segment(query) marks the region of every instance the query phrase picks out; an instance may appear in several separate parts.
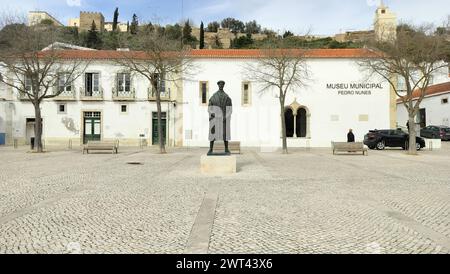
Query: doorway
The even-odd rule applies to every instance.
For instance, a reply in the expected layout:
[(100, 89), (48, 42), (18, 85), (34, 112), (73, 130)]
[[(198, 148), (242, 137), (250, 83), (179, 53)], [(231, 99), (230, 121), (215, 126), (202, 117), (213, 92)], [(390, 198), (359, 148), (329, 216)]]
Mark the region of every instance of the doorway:
[(307, 113), (305, 109), (306, 108), (301, 108), (297, 110), (296, 125), (296, 133), (297, 137), (301, 138), (305, 138), (307, 135)]
[(427, 109), (423, 108), (419, 110), (419, 118), (420, 128), (425, 128), (427, 126), (426, 123), (426, 110)]
[(84, 112), (84, 120), (83, 139), (83, 143), (85, 144), (89, 141), (100, 141), (101, 139), (101, 113), (99, 112)]
[[(152, 112), (152, 145), (157, 145), (159, 144), (158, 125), (158, 121), (157, 112)], [(162, 129), (164, 144), (166, 143), (167, 121), (166, 117), (166, 112), (162, 112), (161, 115), (161, 121)]]
[(294, 137), (294, 117), (293, 112), (291, 108), (286, 108), (285, 111), (284, 115), (285, 115), (286, 136), (286, 137), (290, 138)]

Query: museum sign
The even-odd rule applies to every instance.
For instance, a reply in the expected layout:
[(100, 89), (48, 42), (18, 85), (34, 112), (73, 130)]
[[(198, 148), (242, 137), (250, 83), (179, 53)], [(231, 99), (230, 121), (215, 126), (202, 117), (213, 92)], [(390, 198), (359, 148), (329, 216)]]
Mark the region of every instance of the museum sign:
[(376, 83), (337, 83), (333, 84), (326, 84), (327, 91), (328, 90), (330, 90), (337, 91), (338, 95), (372, 95), (372, 92), (377, 90), (381, 90), (383, 89), (382, 84)]

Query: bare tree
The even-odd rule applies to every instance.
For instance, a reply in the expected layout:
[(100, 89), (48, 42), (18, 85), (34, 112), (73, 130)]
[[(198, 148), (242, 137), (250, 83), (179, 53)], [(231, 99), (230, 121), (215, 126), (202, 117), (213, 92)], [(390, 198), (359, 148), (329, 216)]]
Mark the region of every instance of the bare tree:
[[(407, 25), (400, 25), (397, 29), (397, 37), (383, 41), (373, 40), (366, 43), (372, 49), (378, 52), (379, 58), (367, 58), (360, 61), (360, 65), (369, 72), (369, 77), (372, 75), (378, 75), (388, 82), (407, 110), (409, 127), (409, 140), (405, 147), (409, 147), (409, 154), (417, 154), (416, 147), (416, 139), (415, 118), (420, 108), (420, 104), (424, 98), (431, 79), (434, 73), (447, 65), (444, 61), (448, 52), (448, 45), (442, 37), (434, 35), (430, 26), (418, 27)], [(399, 85), (397, 81), (401, 81), (405, 85)]]
[(289, 91), (299, 87), (305, 86), (310, 78), (308, 66), (306, 62), (306, 58), (307, 50), (299, 49), (285, 49), (282, 41), (278, 41), (271, 48), (261, 49), (259, 58), (256, 61), (248, 63), (245, 67), (249, 79), (262, 85), (261, 93), (275, 89), (277, 90), (280, 107), (280, 114), (282, 129), (282, 148), (283, 154), (288, 154), (285, 115), (285, 99)]
[[(35, 112), (35, 150), (38, 152), (43, 152), (42, 139), (42, 125), (41, 104), (43, 100), (52, 98), (57, 96), (66, 90), (65, 87), (71, 86), (74, 80), (80, 76), (82, 72), (81, 62), (76, 60), (63, 60), (61, 51), (48, 46), (57, 41), (58, 33), (58, 28), (47, 25), (25, 26), (24, 21), (19, 18), (4, 17), (2, 21), (3, 28), (0, 32), (0, 75), (0, 81), (10, 87), (18, 91), (20, 99), (24, 100), (28, 100), (33, 104)], [(45, 51), (41, 50), (47, 47)]]
[(115, 59), (117, 64), (126, 68), (135, 73), (144, 77), (149, 81), (156, 103), (157, 108), (158, 130), (160, 153), (162, 154), (166, 153), (165, 146), (165, 142), (162, 130), (161, 115), (161, 101), (162, 83), (168, 82), (177, 83), (190, 70), (187, 68), (190, 61), (189, 54), (189, 50), (181, 45), (180, 41), (171, 39), (164, 34), (151, 30), (136, 38), (131, 44), (127, 40), (122, 44), (138, 51), (125, 51), (121, 52), (119, 58)]

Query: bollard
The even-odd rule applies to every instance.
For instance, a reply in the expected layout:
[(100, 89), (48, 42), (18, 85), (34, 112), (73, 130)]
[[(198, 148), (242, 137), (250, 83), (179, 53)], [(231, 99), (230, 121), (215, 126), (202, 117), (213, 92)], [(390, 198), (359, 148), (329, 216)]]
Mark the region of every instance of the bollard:
[(16, 150), (18, 147), (18, 140), (16, 139), (13, 140), (13, 145)]
[(429, 141), (429, 151), (433, 151), (433, 141)]
[(68, 147), (71, 151), (72, 147), (72, 141), (70, 138), (69, 141)]

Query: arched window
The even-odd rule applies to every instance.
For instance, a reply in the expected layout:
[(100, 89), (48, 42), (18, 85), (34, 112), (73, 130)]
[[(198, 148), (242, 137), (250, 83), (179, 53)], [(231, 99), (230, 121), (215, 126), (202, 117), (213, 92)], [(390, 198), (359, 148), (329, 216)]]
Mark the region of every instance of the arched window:
[(294, 137), (294, 117), (293, 112), (291, 108), (286, 108), (285, 111), (284, 115), (285, 115), (286, 134), (287, 137)]
[(296, 133), (297, 137), (301, 138), (305, 138), (307, 135), (307, 113), (305, 109), (306, 108), (301, 108), (297, 110), (296, 125)]

